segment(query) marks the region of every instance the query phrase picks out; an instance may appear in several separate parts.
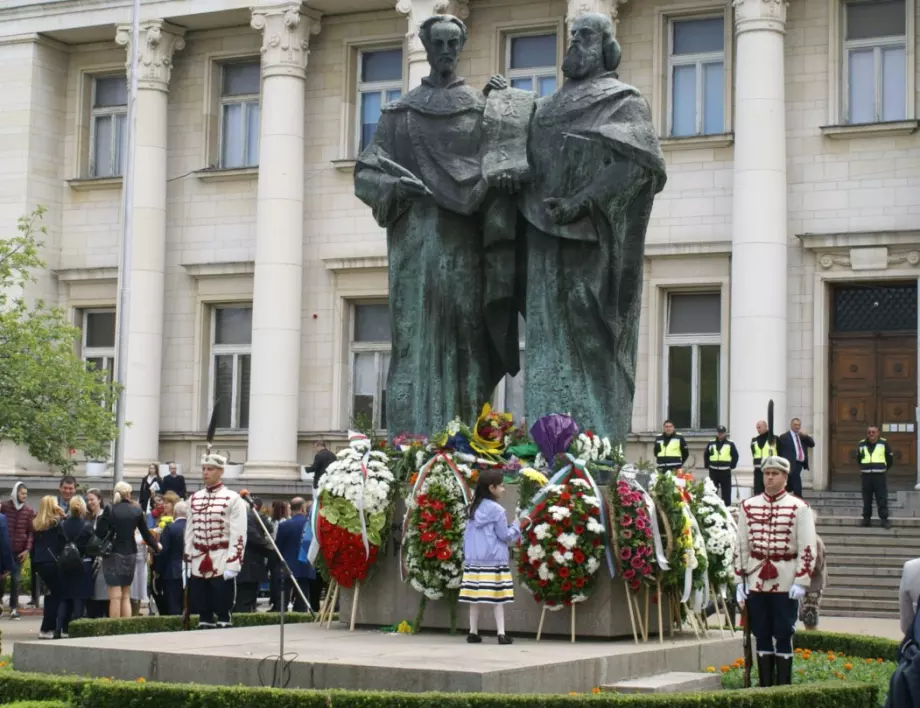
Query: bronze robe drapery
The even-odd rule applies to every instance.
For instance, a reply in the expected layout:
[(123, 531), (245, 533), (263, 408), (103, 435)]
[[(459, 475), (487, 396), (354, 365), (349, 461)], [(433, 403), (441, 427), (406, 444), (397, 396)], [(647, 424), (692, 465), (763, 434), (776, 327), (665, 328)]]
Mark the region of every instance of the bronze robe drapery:
[[(665, 186), (665, 166), (647, 104), (637, 91), (608, 74), (580, 82), (569, 82), (556, 94), (539, 100), (531, 125), (529, 148), (533, 182), (520, 198), (521, 210), (526, 220), (526, 311), (525, 398), (528, 421), (553, 413), (569, 413), (584, 426), (622, 443), (628, 434), (633, 403), (645, 235), (655, 194)], [(589, 215), (565, 226), (552, 222), (544, 200), (550, 197), (586, 201)]]
[[(359, 158), (355, 173), (355, 194), (373, 209), (374, 218), (387, 230), (392, 347), (386, 394), (386, 427), (392, 436), (405, 432), (431, 435), (457, 416), (471, 423), (507, 368), (487, 330), (483, 220), (507, 218), (507, 209), (495, 209), (496, 197), (490, 193), (481, 171), (482, 125), (485, 97), (459, 80), (446, 87), (435, 87), (425, 78), (422, 85), (384, 109), (372, 143)], [(408, 173), (420, 180), (432, 193), (430, 197), (401, 197), (398, 188), (399, 177)]]

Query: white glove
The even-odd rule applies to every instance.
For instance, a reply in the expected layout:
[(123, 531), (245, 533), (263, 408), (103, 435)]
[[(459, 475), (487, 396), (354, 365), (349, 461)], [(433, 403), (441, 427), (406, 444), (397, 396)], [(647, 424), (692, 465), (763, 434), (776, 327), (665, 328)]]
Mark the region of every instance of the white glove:
[(225, 570), (223, 574), (223, 579), (226, 581), (230, 581), (235, 579), (238, 575), (240, 571), (230, 570)]
[(742, 583), (736, 586), (736, 601), (738, 605), (742, 605), (745, 603), (748, 596), (748, 592)]
[(797, 601), (803, 599), (806, 593), (806, 589), (802, 586), (798, 584), (793, 584), (789, 591), (789, 597), (792, 599)]

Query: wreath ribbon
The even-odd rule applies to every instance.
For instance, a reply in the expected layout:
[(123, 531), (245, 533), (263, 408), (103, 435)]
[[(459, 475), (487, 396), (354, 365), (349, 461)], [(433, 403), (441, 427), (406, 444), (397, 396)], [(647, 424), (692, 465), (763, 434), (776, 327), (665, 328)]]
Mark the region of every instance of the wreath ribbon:
[(701, 540), (701, 547), (702, 553), (707, 560), (707, 572), (703, 573), (703, 590), (695, 592), (693, 608), (695, 612), (700, 612), (705, 605), (709, 602), (711, 595), (708, 570), (708, 554), (706, 550), (705, 538), (702, 533), (701, 529), (696, 518), (690, 510), (686, 509), (688, 515), (691, 523), (691, 527)]
[[(420, 469), (415, 483), (409, 496), (410, 501), (416, 499), (422, 488), (424, 482), (434, 466), (439, 460), (443, 460), (456, 478), (460, 486), (465, 505), (469, 505), (472, 500), (472, 495), (465, 477), (449, 454), (442, 450), (438, 452), (428, 461)], [(411, 509), (407, 509), (402, 526), (400, 550), (400, 580), (405, 583), (408, 570), (406, 558), (406, 538), (409, 528), (409, 520)]]

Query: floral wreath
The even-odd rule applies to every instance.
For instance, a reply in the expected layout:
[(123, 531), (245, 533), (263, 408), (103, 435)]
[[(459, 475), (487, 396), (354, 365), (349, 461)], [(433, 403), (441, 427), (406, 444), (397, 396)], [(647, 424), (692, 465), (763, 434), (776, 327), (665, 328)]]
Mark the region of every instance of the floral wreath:
[(389, 458), (385, 453), (371, 449), (371, 443), (365, 435), (349, 431), (349, 446), (338, 452), (336, 461), (330, 464), (319, 485), (319, 495), (311, 514), (313, 537), (308, 555), (310, 562), (315, 564), (340, 586), (349, 588), (365, 580), (389, 529), (394, 507), (396, 488), (393, 475), (389, 468)]
[(691, 518), (687, 506), (688, 495), (683, 484), (678, 486), (679, 478), (668, 470), (651, 475), (650, 490), (659, 512), (659, 517), (665, 529), (668, 542), (667, 557), (669, 568), (663, 571), (662, 582), (664, 588), (674, 590), (680, 593), (682, 602), (686, 602), (690, 594), (693, 578), (692, 573), (698, 565), (694, 550)]
[(654, 586), (657, 582), (656, 554), (656, 546), (655, 533), (657, 520), (650, 516), (649, 509), (644, 491), (627, 471), (622, 471), (616, 483), (610, 487), (610, 498), (612, 510), (611, 536), (614, 546), (614, 554), (617, 564), (617, 571), (633, 592), (638, 592), (643, 582)]
[(736, 532), (733, 519), (711, 480), (706, 479), (695, 485), (692, 490), (693, 504), (693, 513), (698, 522), (705, 544), (705, 548), (708, 561), (708, 577), (711, 586), (723, 592), (732, 588), (734, 584), (733, 557), (736, 544)]

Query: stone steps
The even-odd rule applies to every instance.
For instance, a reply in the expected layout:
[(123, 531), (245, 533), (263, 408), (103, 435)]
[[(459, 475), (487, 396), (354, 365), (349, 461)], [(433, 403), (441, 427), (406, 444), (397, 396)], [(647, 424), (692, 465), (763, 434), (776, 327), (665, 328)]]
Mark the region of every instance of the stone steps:
[[(878, 519), (873, 519), (873, 526), (868, 529), (864, 529), (860, 526), (861, 522), (861, 517), (859, 512), (848, 516), (840, 515), (825, 517), (819, 515), (818, 524), (819, 533), (828, 533), (838, 527), (842, 527), (850, 531), (856, 530), (865, 531), (870, 531), (870, 529), (880, 529)], [(918, 529), (920, 532), (920, 518), (916, 517), (896, 517), (890, 519), (894, 530), (905, 529)]]
[(668, 672), (644, 677), (624, 680), (600, 686), (602, 691), (630, 694), (691, 692), (720, 690), (721, 686), (720, 673)]
[[(854, 598), (827, 597), (822, 599), (822, 612), (830, 615), (851, 616), (878, 616), (887, 618), (898, 617), (899, 604), (895, 593), (894, 598), (889, 600)], [(880, 613), (877, 615), (852, 615), (856, 612), (865, 612)]]

